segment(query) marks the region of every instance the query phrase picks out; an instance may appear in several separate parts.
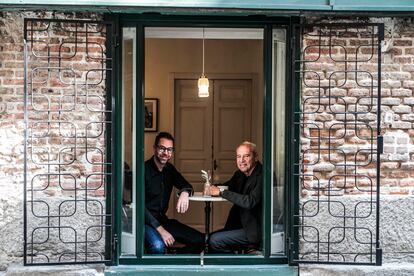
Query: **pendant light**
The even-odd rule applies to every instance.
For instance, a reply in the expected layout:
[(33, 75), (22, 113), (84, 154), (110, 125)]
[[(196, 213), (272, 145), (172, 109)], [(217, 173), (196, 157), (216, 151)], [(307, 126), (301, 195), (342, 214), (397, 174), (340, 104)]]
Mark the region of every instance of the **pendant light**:
[(205, 30), (203, 27), (202, 46), (202, 74), (198, 80), (198, 97), (209, 97), (209, 81), (207, 77), (206, 77), (204, 73), (205, 55), (205, 45), (204, 41), (205, 37)]

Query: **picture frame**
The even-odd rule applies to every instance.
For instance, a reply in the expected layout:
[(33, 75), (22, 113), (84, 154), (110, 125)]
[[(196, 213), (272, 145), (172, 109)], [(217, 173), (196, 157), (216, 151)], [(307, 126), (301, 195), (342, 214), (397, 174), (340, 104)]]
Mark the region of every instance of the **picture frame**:
[(144, 105), (144, 116), (145, 114), (144, 121), (144, 131), (147, 132), (157, 132), (158, 130), (158, 99), (156, 98), (145, 98)]

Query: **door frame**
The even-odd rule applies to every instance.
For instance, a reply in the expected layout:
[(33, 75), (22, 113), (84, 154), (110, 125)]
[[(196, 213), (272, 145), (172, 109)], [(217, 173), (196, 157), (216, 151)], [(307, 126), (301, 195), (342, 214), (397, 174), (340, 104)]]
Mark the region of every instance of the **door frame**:
[[(263, 116), (263, 164), (264, 168), (263, 209), (263, 255), (226, 255), (204, 256), (203, 263), (207, 265), (211, 264), (218, 265), (281, 264), (288, 264), (288, 250), (287, 246), (284, 255), (270, 255), (271, 220), (272, 158), (271, 144), (272, 140), (272, 77), (273, 72), (272, 57), (273, 29), (277, 28), (286, 30), (286, 58), (290, 53), (290, 26), (292, 18), (269, 17), (259, 16), (248, 17), (238, 16), (200, 16), (154, 15), (147, 14), (133, 15), (128, 14), (120, 17), (120, 34), (123, 27), (135, 27), (137, 43), (136, 62), (137, 66), (136, 71), (136, 114), (142, 114), (145, 95), (144, 90), (145, 52), (145, 27), (176, 27), (257, 28), (263, 30)], [(134, 126), (137, 130), (136, 141), (136, 183), (137, 213), (136, 256), (122, 256), (120, 250), (121, 246), (118, 242), (117, 251), (119, 257), (116, 261), (120, 264), (201, 264), (200, 255), (166, 256), (152, 256), (144, 255), (143, 249), (144, 239), (143, 227), (144, 223), (144, 151), (144, 116), (138, 116)], [(118, 223), (117, 228), (118, 237), (122, 232), (120, 220), (121, 216), (121, 209), (120, 190), (117, 195), (118, 201), (116, 213)], [(118, 183), (122, 183), (122, 172), (118, 171)], [(119, 95), (118, 110), (120, 110), (123, 95)], [(290, 63), (286, 62), (285, 72), (289, 72)], [(117, 76), (121, 79), (122, 73), (120, 69)], [(289, 81), (286, 80), (286, 91), (288, 91)], [(117, 116), (122, 117), (122, 112), (116, 112)], [(289, 222), (288, 216), (286, 216), (285, 225)], [(174, 78), (171, 78), (169, 88), (173, 82)], [(288, 208), (286, 203), (285, 208), (287, 214)], [(118, 47), (120, 53), (122, 47)], [(208, 76), (214, 78), (214, 74)], [(122, 118), (116, 121), (121, 122)]]

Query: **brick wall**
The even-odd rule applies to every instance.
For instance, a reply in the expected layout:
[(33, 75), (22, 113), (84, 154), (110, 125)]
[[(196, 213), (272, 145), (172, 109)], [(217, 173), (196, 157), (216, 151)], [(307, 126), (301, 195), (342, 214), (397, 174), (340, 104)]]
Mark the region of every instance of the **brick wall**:
[(303, 55), (301, 59), (302, 97), (301, 104), (303, 125), (301, 124), (303, 172), (303, 195), (316, 195), (335, 196), (370, 193), (376, 182), (376, 144), (378, 84), (377, 72), (378, 68), (377, 46), (378, 28), (374, 27), (352, 26), (340, 27), (314, 27), (303, 30)]
[(340, 23), (337, 27), (330, 28), (316, 27), (305, 31), (302, 48), (305, 55), (300, 58), (306, 62), (301, 62), (301, 107), (303, 122), (300, 128), (302, 162), (301, 171), (301, 208), (299, 214), (299, 236), (303, 260), (350, 262), (375, 262), (376, 234), (376, 160), (378, 81), (378, 70), (377, 29), (353, 26), (344, 27), (344, 23), (359, 23), (386, 22), (385, 41), (390, 45), (382, 47), (381, 103), (382, 117), (392, 118), (391, 122), (383, 120), (381, 126), (384, 139), (384, 152), (381, 156), (381, 173), (379, 177), (381, 185), (379, 246), (384, 250), (384, 262), (413, 259), (412, 226), (402, 227), (397, 221), (411, 220), (414, 189), (412, 178), (413, 157), (412, 82), (412, 69), (409, 65), (413, 58), (411, 49), (414, 38), (414, 25), (407, 19), (369, 18), (307, 18), (308, 23)]
[[(97, 24), (37, 22), (28, 24), (27, 41), (27, 62), (28, 120), (29, 124), (27, 150), (27, 199), (33, 203), (27, 205), (28, 262), (44, 262), (73, 261), (76, 250), (78, 260), (100, 260), (103, 251), (104, 231), (105, 211), (103, 199), (105, 192), (105, 133), (110, 125), (104, 123), (107, 118), (105, 92), (106, 71), (105, 26)], [(0, 244), (0, 268), (17, 257), (22, 257), (23, 232), (22, 217), (24, 146), (24, 71), (23, 42), (24, 18), (39, 18), (99, 20), (100, 16), (96, 14), (63, 14), (39, 12), (17, 13), (0, 13), (0, 135), (1, 144), (0, 165), (0, 227), (3, 233)]]
[[(24, 130), (23, 113), (24, 72), (23, 49), (23, 18), (65, 18), (100, 19), (98, 14), (58, 14), (42, 12), (35, 13), (23, 12), (1, 12), (0, 17), (0, 149), (0, 230), (2, 234), (0, 242), (0, 269), (5, 268), (8, 263), (15, 261), (21, 262), (22, 250), (22, 242), (23, 155)], [(412, 113), (414, 102), (414, 64), (414, 24), (408, 19), (394, 19), (394, 29), (387, 27), (385, 35), (388, 42), (392, 37), (393, 43), (383, 55), (382, 70), (382, 111), (391, 111), (394, 121), (389, 128), (384, 126), (384, 153), (381, 157), (381, 190), (383, 194), (401, 196), (414, 195), (414, 156), (413, 143), (414, 133), (413, 129), (414, 117)], [(98, 151), (88, 152), (81, 149), (77, 152), (76, 164), (70, 166), (71, 172), (77, 180), (76, 187), (85, 189), (86, 171), (101, 172), (103, 155)], [(47, 186), (44, 179), (39, 182), (42, 196), (47, 197), (73, 199), (74, 195), (72, 177), (68, 177), (68, 184), (71, 188), (65, 190), (58, 187), (51, 182)], [(85, 80), (87, 74), (85, 68), (85, 48), (79, 48), (71, 63), (77, 72), (68, 71), (62, 75), (65, 82), (74, 77)], [(355, 146), (366, 144), (363, 140), (340, 129), (335, 129), (336, 144), (349, 152), (355, 150)], [(61, 132), (57, 124), (49, 129), (54, 133), (61, 133), (63, 137), (52, 136), (46, 144), (52, 148), (58, 145), (73, 143), (73, 128), (67, 127)], [(102, 120), (102, 115), (91, 115), (87, 108), (64, 117), (70, 127), (74, 120), (81, 122), (83, 131), (88, 120)], [(315, 125), (332, 124), (332, 120), (342, 121), (341, 114), (333, 115), (322, 112), (306, 118)], [(367, 94), (366, 88), (351, 86), (337, 88), (332, 92), (352, 98)], [(48, 85), (47, 92), (53, 103), (53, 93), (72, 93), (67, 86), (55, 82)], [(328, 162), (323, 162), (312, 169), (326, 179), (336, 169)], [(343, 189), (338, 189), (338, 195), (361, 195), (354, 183), (350, 182)], [(84, 109), (87, 105), (100, 109), (103, 103), (98, 96), (82, 102)], [(322, 59), (320, 63), (312, 65), (313, 69), (322, 71), (331, 70)], [(361, 120), (369, 124), (375, 122), (374, 111), (365, 115)], [(62, 51), (69, 56), (73, 54), (73, 45), (63, 45)], [(37, 134), (43, 135), (47, 127), (40, 122), (37, 127)], [(89, 196), (102, 196), (103, 189), (92, 189)], [(98, 138), (91, 147), (103, 148), (103, 140)], [(344, 42), (348, 45), (359, 43), (359, 40), (351, 37)], [(102, 97), (102, 88), (98, 84), (92, 92)], [(74, 161), (74, 155), (70, 153), (61, 157), (69, 162)], [(90, 133), (96, 134), (102, 131), (99, 126), (94, 126)], [(99, 47), (91, 46), (89, 53), (100, 53)], [(43, 169), (33, 166), (30, 173), (39, 173)], [(365, 69), (369, 70), (376, 69), (374, 64), (365, 64)], [(334, 55), (341, 56), (341, 47), (334, 49)], [(312, 143), (311, 139), (303, 141), (304, 149)], [(40, 98), (36, 104), (45, 107), (44, 98)], [(308, 75), (308, 83), (316, 82), (314, 76)], [(316, 92), (309, 88), (304, 95), (309, 96)], [(39, 71), (36, 77), (41, 78), (48, 74)], [(38, 86), (36, 91), (44, 93), (45, 87)], [(312, 44), (312, 38), (306, 38), (305, 45)], [(315, 156), (310, 153), (307, 157), (310, 161), (315, 160)], [(41, 45), (35, 52), (44, 52)], [(96, 37), (95, 42), (102, 42), (102, 38)], [(340, 104), (331, 108), (341, 110)], [(362, 54), (369, 55), (368, 50), (363, 50)], [(71, 107), (71, 101), (67, 100), (66, 105)], [(312, 128), (308, 128), (304, 131), (311, 133)], [(39, 152), (39, 160), (45, 160)], [(345, 184), (338, 181), (339, 188)], [(56, 80), (59, 74), (53, 71)], [(100, 79), (97, 74), (93, 79)], [(336, 80), (341, 81), (340, 74)], [(371, 21), (365, 18), (360, 21)], [(53, 51), (59, 51), (57, 47)], [(310, 193), (304, 193), (305, 197)]]
[[(351, 73), (347, 77), (340, 71), (344, 70), (344, 63), (335, 61), (343, 60), (346, 51), (349, 59), (355, 56), (355, 51), (359, 51), (359, 60), (370, 59), (366, 62), (359, 62), (357, 71), (371, 71), (374, 87), (377, 80), (376, 51), (363, 46), (369, 38), (362, 35), (352, 35), (348, 34), (348, 38), (335, 38), (332, 42), (335, 46), (330, 49), (324, 47), (320, 49), (311, 45), (319, 43), (313, 35), (306, 36), (303, 45), (308, 60), (316, 60), (306, 64), (305, 69), (317, 73), (308, 73), (304, 75), (304, 88), (303, 101), (307, 103), (306, 108), (309, 114), (305, 115), (305, 121), (315, 125), (315, 128), (310, 125), (306, 131), (311, 131), (318, 127), (326, 132), (331, 130), (333, 148), (344, 150), (346, 154), (351, 154), (369, 144), (366, 139), (361, 139), (360, 135), (350, 130), (344, 135), (340, 126), (344, 121), (344, 115), (339, 113), (344, 111), (346, 105), (348, 111), (352, 111), (352, 102), (359, 101), (355, 108), (364, 113), (368, 108), (373, 108), (368, 113), (358, 115), (357, 121), (376, 129), (376, 90), (372, 90), (374, 99), (370, 107), (368, 95), (372, 92), (364, 85), (370, 83), (371, 77), (365, 73), (360, 73), (356, 79)], [(385, 22), (385, 43), (390, 45), (383, 48), (382, 59), (381, 105), (382, 119), (386, 111), (394, 120), (391, 124), (382, 124), (382, 135), (384, 135), (384, 152), (381, 156), (381, 194), (388, 195), (414, 195), (414, 173), (412, 172), (414, 156), (413, 145), (414, 136), (413, 125), (414, 120), (413, 109), (414, 68), (412, 64), (414, 56), (414, 23), (406, 18), (377, 18), (339, 19), (310, 18), (307, 23), (370, 22)], [(322, 180), (327, 181), (339, 168), (334, 166), (336, 162), (341, 161), (337, 154), (331, 154), (331, 163), (326, 152), (312, 169)], [(327, 99), (323, 98), (320, 104), (314, 99), (304, 100), (317, 96), (319, 80), (321, 86), (327, 87), (330, 73), (339, 71), (331, 76), (331, 95), (336, 98), (334, 103), (329, 104)], [(337, 194), (359, 194), (363, 193), (350, 182), (345, 188), (336, 190)], [(308, 139), (312, 133), (304, 134), (302, 151), (308, 150), (312, 139)], [(373, 177), (373, 168), (369, 166), (360, 171)], [(311, 150), (306, 156), (312, 163), (317, 157)], [(350, 61), (347, 65), (349, 71), (355, 69), (355, 64)], [(323, 96), (327, 96), (329, 89), (322, 89)], [(352, 121), (356, 115), (349, 114), (347, 118)], [(303, 195), (310, 194), (305, 188)], [(337, 187), (342, 187), (342, 183), (337, 183)], [(365, 180), (360, 180), (363, 187)]]
[(413, 113), (414, 100), (413, 96), (414, 80), (414, 67), (412, 64), (414, 60), (414, 24), (410, 19), (404, 18), (400, 19), (386, 19), (385, 41), (391, 44), (389, 50), (383, 54), (382, 77), (383, 77), (382, 106), (382, 110), (392, 112), (394, 121), (391, 126), (385, 129), (384, 140), (384, 153), (381, 158), (382, 162), (381, 167), (382, 192), (386, 194), (414, 195), (414, 179), (413, 164), (414, 156), (413, 145), (414, 137), (413, 124), (414, 120)]

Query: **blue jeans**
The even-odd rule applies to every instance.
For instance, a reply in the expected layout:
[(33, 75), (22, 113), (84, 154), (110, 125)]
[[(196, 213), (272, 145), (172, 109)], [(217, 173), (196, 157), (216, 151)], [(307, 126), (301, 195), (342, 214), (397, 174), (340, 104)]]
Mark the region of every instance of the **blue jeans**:
[[(185, 225), (174, 219), (166, 219), (162, 221), (162, 226), (173, 236), (176, 241), (184, 244), (186, 246), (180, 250), (180, 253), (189, 254), (198, 254), (204, 249), (205, 245), (205, 238), (204, 234), (186, 225)], [(166, 247), (158, 231), (149, 225), (145, 225), (145, 246), (147, 254), (164, 254), (165, 249)]]
[(152, 227), (148, 225), (145, 225), (145, 247), (147, 251), (148, 254), (164, 254), (165, 250), (165, 245), (163, 240), (157, 231), (157, 230)]

